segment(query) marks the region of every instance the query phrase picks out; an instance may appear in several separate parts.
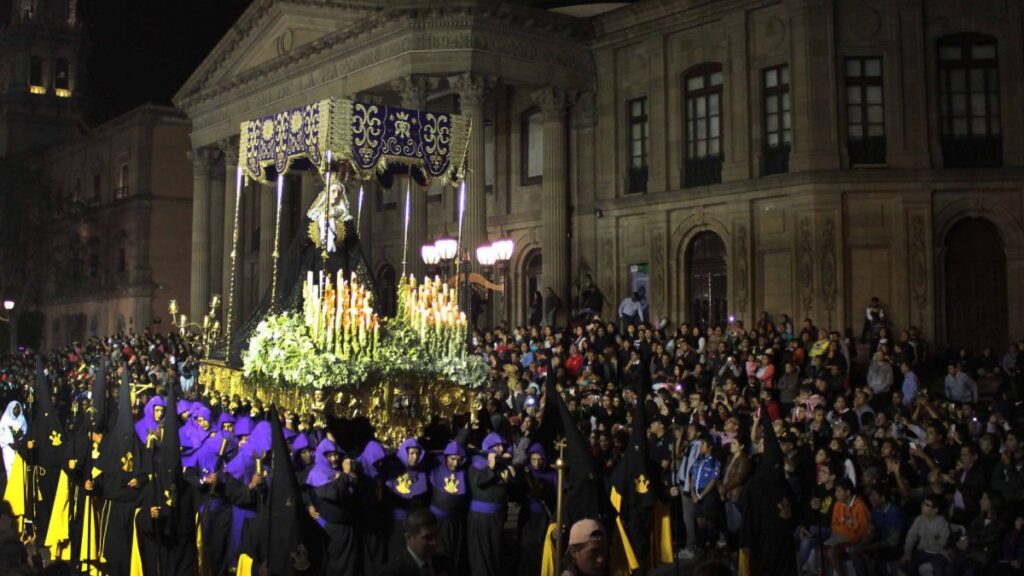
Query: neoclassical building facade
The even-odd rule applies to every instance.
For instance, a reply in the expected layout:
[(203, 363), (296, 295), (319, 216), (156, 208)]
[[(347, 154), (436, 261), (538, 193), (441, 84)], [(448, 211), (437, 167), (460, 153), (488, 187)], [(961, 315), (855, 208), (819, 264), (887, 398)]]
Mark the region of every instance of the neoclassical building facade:
[[(768, 0), (580, 2), (256, 0), (176, 95), (174, 103), (192, 119), (193, 179), (191, 306), (202, 308), (211, 295), (235, 289), (241, 320), (271, 286), (274, 208), (273, 189), (249, 185), (242, 195), (237, 276), (232, 283), (230, 265), (239, 124), (245, 120), (334, 95), (462, 114), (473, 118), (464, 233), (469, 247), (504, 235), (516, 240), (505, 296), (491, 303), (493, 319), (523, 323), (532, 291), (551, 287), (568, 303), (575, 284), (588, 273), (606, 295), (605, 314), (613, 317), (617, 301), (641, 286), (648, 291), (651, 316), (675, 322), (753, 320), (763, 311), (859, 332), (867, 300), (878, 296), (896, 327), (918, 326), (927, 337), (974, 346), (1000, 346), (1024, 334), (1024, 175), (1024, 45), (1020, 3), (1004, 0)], [(368, 181), (360, 225), (364, 246), (382, 289), (393, 282), (403, 260), (404, 178), (395, 178), (389, 188)], [(411, 185), (408, 272), (422, 273), (418, 247), (443, 233), (454, 234), (458, 209), (455, 190)], [(290, 178), (284, 199), (282, 249), (303, 232), (302, 213), (321, 185), (316, 174)]]

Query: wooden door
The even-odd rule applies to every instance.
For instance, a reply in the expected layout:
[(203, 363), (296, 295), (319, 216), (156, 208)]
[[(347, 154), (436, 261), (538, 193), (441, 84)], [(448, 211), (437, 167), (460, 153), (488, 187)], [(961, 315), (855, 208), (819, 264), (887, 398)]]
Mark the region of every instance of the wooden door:
[(955, 346), (965, 347), (975, 354), (990, 346), (997, 353), (1005, 347), (1007, 340), (1007, 316), (1006, 259), (1000, 235), (994, 225), (990, 221), (980, 218), (969, 218), (957, 223), (947, 236), (945, 262), (945, 301), (946, 343)]

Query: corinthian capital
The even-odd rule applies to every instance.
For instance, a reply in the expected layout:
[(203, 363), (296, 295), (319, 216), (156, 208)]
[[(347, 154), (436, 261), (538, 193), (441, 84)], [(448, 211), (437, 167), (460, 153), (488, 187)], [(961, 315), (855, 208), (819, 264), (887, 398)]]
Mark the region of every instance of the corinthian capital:
[(229, 137), (218, 141), (217, 145), (218, 149), (225, 159), (226, 163), (231, 166), (238, 166), (239, 150), (239, 139), (236, 137)]
[(540, 107), (543, 117), (545, 121), (559, 120), (564, 119), (566, 109), (572, 102), (574, 93), (561, 88), (553, 87), (547, 87), (534, 91), (531, 95), (533, 102)]
[(392, 89), (399, 94), (403, 107), (419, 109), (423, 108), (431, 91), (436, 90), (438, 83), (438, 78), (429, 76), (419, 75), (407, 75), (391, 81)]
[(187, 152), (188, 159), (192, 162), (195, 173), (203, 173), (208, 172), (211, 166), (217, 158), (219, 154), (217, 150), (209, 148), (198, 148)]
[(463, 113), (467, 110), (473, 108), (478, 107), (483, 105), (486, 94), (493, 84), (493, 79), (487, 76), (473, 74), (468, 72), (448, 77), (450, 87), (459, 94), (460, 103)]

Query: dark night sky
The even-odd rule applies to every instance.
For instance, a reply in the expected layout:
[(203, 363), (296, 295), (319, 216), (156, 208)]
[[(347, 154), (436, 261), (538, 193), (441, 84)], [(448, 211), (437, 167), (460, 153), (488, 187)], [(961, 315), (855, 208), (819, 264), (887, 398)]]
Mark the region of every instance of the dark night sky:
[(79, 0), (79, 13), (89, 39), (86, 76), (88, 95), (91, 101), (90, 124), (94, 125), (147, 102), (166, 104), (247, 7), (252, 0)]

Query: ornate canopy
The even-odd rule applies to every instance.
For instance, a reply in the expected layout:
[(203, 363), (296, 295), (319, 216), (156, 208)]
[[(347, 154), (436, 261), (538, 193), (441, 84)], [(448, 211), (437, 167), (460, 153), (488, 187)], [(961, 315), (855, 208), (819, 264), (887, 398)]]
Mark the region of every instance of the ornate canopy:
[(419, 168), (428, 179), (440, 178), (444, 181), (458, 181), (463, 178), (469, 138), (472, 127), (470, 119), (463, 116), (366, 103), (342, 98), (331, 98), (241, 123), (239, 159), (246, 177), (265, 183), (272, 183), (277, 175), (287, 173), (294, 163), (311, 164), (322, 172), (327, 169), (328, 152), (333, 163), (344, 162), (361, 178), (369, 178), (392, 162)]

